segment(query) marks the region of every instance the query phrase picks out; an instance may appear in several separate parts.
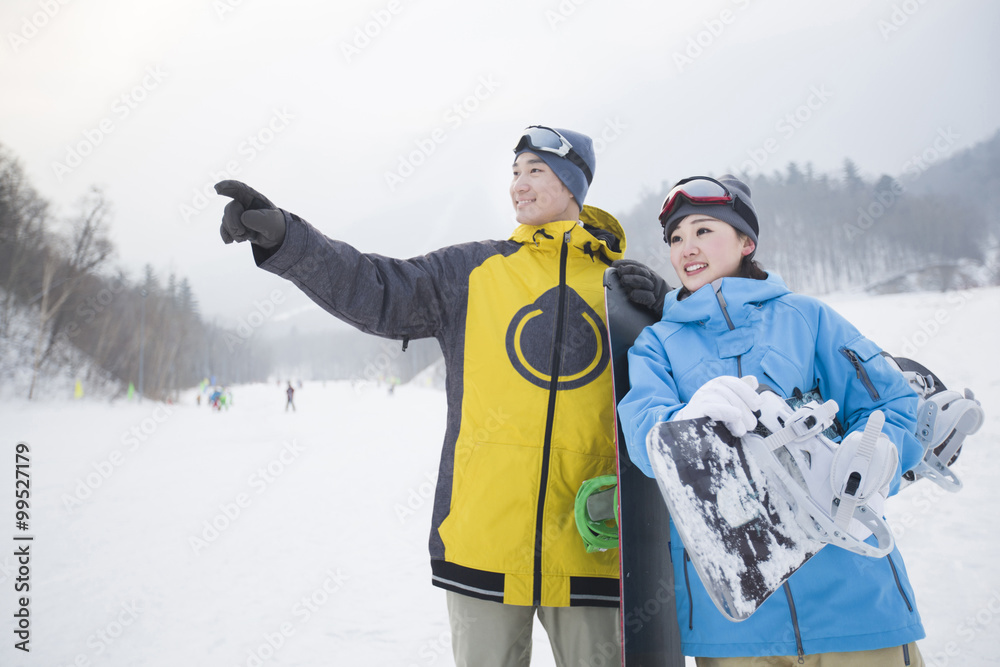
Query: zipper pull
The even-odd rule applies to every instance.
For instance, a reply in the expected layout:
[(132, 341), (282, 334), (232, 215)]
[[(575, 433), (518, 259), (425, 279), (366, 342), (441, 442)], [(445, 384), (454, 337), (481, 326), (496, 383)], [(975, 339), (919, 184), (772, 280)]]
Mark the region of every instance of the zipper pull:
[(845, 348), (845, 354), (848, 358), (855, 370), (857, 379), (862, 380), (862, 371), (859, 360), (856, 355), (851, 349)]
[(879, 400), (880, 396), (878, 391), (872, 382), (864, 368), (862, 363), (854, 351), (846, 347), (840, 348), (840, 350), (847, 358), (856, 371), (856, 377), (863, 385), (873, 401)]

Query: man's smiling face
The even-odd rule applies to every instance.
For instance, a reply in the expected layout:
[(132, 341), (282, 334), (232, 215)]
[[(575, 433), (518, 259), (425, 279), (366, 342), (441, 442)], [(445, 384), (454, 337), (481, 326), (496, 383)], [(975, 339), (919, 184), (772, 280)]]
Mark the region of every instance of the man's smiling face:
[(570, 192), (546, 163), (534, 153), (522, 152), (516, 159), (513, 165), (513, 177), (510, 189), (511, 198), (515, 209), (516, 218), (519, 223), (529, 225), (541, 225), (558, 220), (578, 220), (580, 212), (580, 208)]

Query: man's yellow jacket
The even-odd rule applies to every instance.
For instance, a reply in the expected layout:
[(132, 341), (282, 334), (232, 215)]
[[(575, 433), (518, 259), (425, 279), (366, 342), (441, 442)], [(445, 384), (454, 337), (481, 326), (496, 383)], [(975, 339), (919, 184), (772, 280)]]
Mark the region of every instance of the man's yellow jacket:
[(367, 333), (404, 340), (433, 337), (439, 341), (446, 364), (447, 420), (432, 519), (430, 549), (434, 585), (469, 596), (516, 605), (569, 606), (618, 606), (618, 550), (588, 554), (574, 523), (574, 499), (583, 481), (615, 471), (613, 388), (606, 333), (603, 271), (625, 251), (624, 231), (613, 217), (588, 205), (578, 221), (518, 226), (509, 239), (459, 244), (406, 260), (361, 253), (347, 244), (330, 239), (296, 216), (285, 212), (286, 234), (283, 244), (272, 252), (253, 247), (258, 265), (293, 282), (325, 310)]

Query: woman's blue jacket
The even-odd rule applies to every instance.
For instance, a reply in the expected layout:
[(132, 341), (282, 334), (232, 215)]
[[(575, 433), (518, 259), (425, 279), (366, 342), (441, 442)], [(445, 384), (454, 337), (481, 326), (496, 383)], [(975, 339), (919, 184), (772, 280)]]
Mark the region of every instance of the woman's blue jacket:
[[(723, 278), (678, 301), (679, 289), (667, 295), (662, 320), (644, 330), (628, 354), (631, 388), (618, 407), (630, 457), (647, 475), (653, 476), (646, 448), (646, 436), (656, 423), (670, 420), (698, 388), (714, 377), (752, 375), (786, 397), (815, 390), (841, 407), (837, 418), (847, 433), (864, 426), (871, 411), (881, 410), (887, 419), (883, 431), (896, 445), (902, 461), (891, 484), (891, 493), (898, 491), (900, 475), (918, 462), (924, 451), (914, 436), (917, 399), (900, 373), (889, 366), (878, 347), (835, 311), (817, 299), (792, 293), (773, 272), (766, 280)], [(905, 644), (925, 636), (899, 549), (879, 560), (828, 545), (802, 567), (746, 621), (731, 622), (715, 608), (691, 564), (676, 530), (672, 525), (670, 550), (675, 578), (674, 585), (684, 653), (692, 656), (721, 657), (788, 655), (869, 650)]]

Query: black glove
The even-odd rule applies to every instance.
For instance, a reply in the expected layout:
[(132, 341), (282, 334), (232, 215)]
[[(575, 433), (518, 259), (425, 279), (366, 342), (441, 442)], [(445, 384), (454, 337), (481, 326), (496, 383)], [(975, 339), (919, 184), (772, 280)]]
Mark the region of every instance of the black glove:
[(663, 278), (642, 263), (632, 260), (623, 259), (613, 262), (612, 266), (617, 269), (621, 285), (623, 286), (629, 300), (653, 312), (658, 315), (662, 314), (665, 296), (671, 289)]
[(234, 199), (226, 205), (220, 232), (224, 243), (249, 241), (265, 249), (276, 249), (283, 243), (285, 232), (284, 213), (275, 207), (267, 198), (241, 182), (233, 180), (225, 180), (216, 184), (215, 189), (218, 194)]

